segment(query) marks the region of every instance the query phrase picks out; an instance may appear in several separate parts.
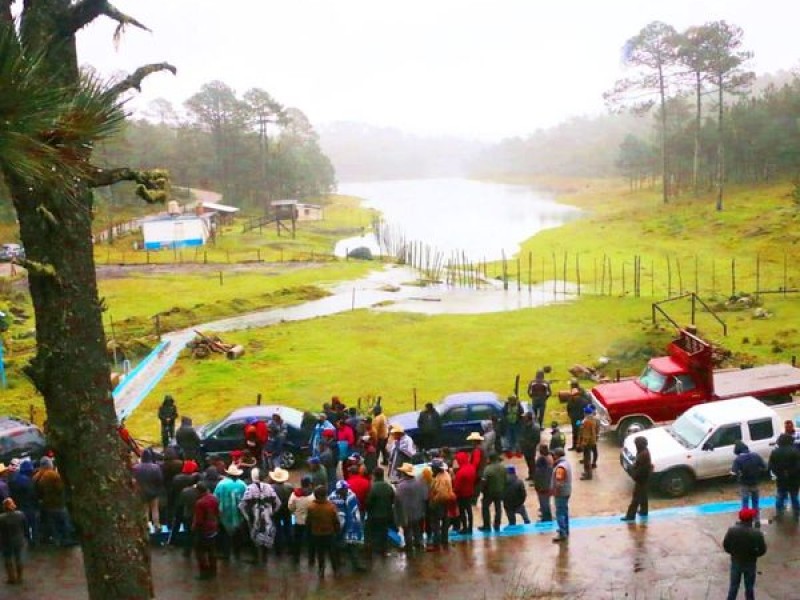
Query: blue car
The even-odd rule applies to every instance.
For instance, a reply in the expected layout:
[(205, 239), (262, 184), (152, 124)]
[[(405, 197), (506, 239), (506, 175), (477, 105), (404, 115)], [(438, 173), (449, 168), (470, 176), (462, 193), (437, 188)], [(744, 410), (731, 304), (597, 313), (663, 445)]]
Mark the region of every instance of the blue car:
[(249, 406), (238, 409), (221, 419), (198, 428), (198, 433), (201, 440), (201, 451), (204, 457), (215, 454), (228, 458), (233, 450), (242, 450), (246, 448), (244, 430), (247, 420), (252, 417), (269, 424), (273, 414), (279, 414), (287, 426), (287, 436), (280, 461), (283, 468), (290, 469), (296, 465), (302, 456), (308, 454), (310, 434), (310, 429), (303, 428), (309, 420), (304, 420), (304, 413), (294, 408), (276, 405), (267, 406)]
[[(501, 417), (505, 399), (494, 392), (487, 391), (452, 393), (444, 398), (435, 408), (441, 417), (442, 429), (441, 435), (437, 442), (437, 447), (447, 447), (454, 449), (468, 448), (470, 444), (465, 440), (471, 432), (482, 432), (481, 421), (491, 420), (492, 416)], [(406, 433), (418, 444), (419, 440), (419, 433), (417, 423), (420, 411), (413, 411), (389, 417), (389, 425), (396, 424), (402, 426)], [(521, 402), (524, 410), (528, 412), (529, 408), (525, 402)]]

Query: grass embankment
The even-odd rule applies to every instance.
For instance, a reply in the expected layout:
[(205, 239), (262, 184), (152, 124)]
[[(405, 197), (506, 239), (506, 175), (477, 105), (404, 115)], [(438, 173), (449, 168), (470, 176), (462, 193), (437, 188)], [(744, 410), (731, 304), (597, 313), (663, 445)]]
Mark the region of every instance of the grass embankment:
[[(187, 273), (174, 272), (134, 273), (99, 281), (99, 294), (107, 308), (103, 316), (107, 337), (111, 339), (111, 324), (122, 346), (135, 353), (142, 353), (155, 344), (155, 315), (159, 315), (160, 330), (164, 332), (251, 311), (298, 303), (324, 295), (318, 284), (359, 278), (375, 266), (361, 261), (343, 261), (330, 258), (337, 239), (358, 234), (371, 223), (373, 211), (359, 207), (357, 199), (335, 195), (326, 201), (325, 221), (298, 223), (296, 240), (277, 236), (274, 230), (242, 234), (241, 226), (231, 227), (224, 237), (225, 250), (216, 248), (219, 259), (230, 248), (232, 259), (251, 252), (259, 243), (264, 247), (301, 247), (318, 259), (327, 256), (329, 261), (265, 265), (253, 270), (233, 270), (223, 263), (212, 271), (187, 268)], [(13, 307), (22, 316), (5, 336), (8, 388), (1, 391), (0, 413), (27, 416), (31, 403), (41, 411), (42, 401), (20, 370), (32, 356), (35, 348), (32, 332), (34, 327), (33, 312), (27, 292), (15, 292), (7, 285), (0, 295), (0, 310), (7, 312)], [(131, 247), (132, 236), (117, 239), (113, 248)], [(262, 260), (278, 257), (278, 250), (262, 253)], [(100, 245), (95, 256), (102, 256), (104, 247)], [(221, 286), (219, 271), (223, 273)]]
[[(635, 298), (631, 287), (622, 295), (620, 272), (610, 294), (606, 283), (606, 295), (585, 295), (572, 303), (498, 314), (430, 317), (405, 314), (378, 314), (362, 311), (234, 334), (237, 343), (245, 344), (249, 353), (240, 361), (182, 359), (130, 420), (134, 433), (146, 437), (156, 435), (155, 409), (165, 393), (171, 393), (198, 422), (223, 414), (237, 406), (252, 403), (259, 392), (267, 403), (282, 403), (304, 409), (317, 407), (334, 393), (351, 403), (358, 397), (381, 395), (389, 412), (412, 409), (412, 389), (417, 388), (418, 404), (458, 390), (490, 389), (504, 394), (512, 389), (515, 374), (521, 373), (523, 386), (543, 364), (552, 364), (558, 388), (566, 383), (568, 368), (575, 363), (594, 365), (601, 354), (613, 358), (606, 373), (635, 374), (651, 354), (661, 353), (673, 330), (666, 324), (656, 328), (650, 325), (651, 302), (665, 298), (670, 282), (673, 295), (679, 290), (674, 257), (691, 257), (691, 277), (682, 271), (683, 290), (692, 289), (694, 254), (708, 261), (708, 272), (699, 267), (697, 281), (710, 279), (712, 258), (720, 265), (731, 258), (760, 253), (764, 264), (781, 265), (794, 233), (790, 227), (798, 218), (786, 194), (790, 186), (733, 191), (728, 198), (725, 212), (717, 213), (710, 198), (676, 201), (664, 207), (655, 192), (630, 192), (606, 182), (568, 182), (569, 191), (560, 198), (587, 210), (586, 218), (557, 229), (542, 232), (525, 243), (520, 256), (558, 257), (557, 277), (562, 277), (563, 252), (569, 252), (567, 279), (575, 279), (574, 257), (609, 256), (614, 270), (629, 256), (629, 279), (633, 255), (670, 257), (673, 281), (667, 281), (667, 268), (652, 271), (643, 257), (642, 297)], [(706, 334), (730, 349), (740, 362), (784, 361), (800, 351), (800, 335), (794, 325), (800, 318), (800, 299), (796, 296), (764, 295), (761, 301), (772, 317), (754, 320), (752, 310), (723, 306), (724, 276), (716, 274), (716, 302), (730, 328), (726, 339), (708, 315), (698, 314), (695, 319)], [(668, 309), (679, 324), (690, 322), (690, 303), (680, 302)], [(795, 286), (800, 274), (797, 269), (786, 277)], [(711, 288), (698, 286), (702, 296), (711, 300)], [(742, 267), (739, 283), (748, 284)], [(557, 181), (555, 189), (564, 192), (565, 186)], [(551, 278), (552, 266), (546, 269), (545, 279)], [(589, 291), (585, 272), (582, 289)]]
[[(522, 280), (527, 281), (527, 260), (531, 254), (533, 280), (550, 279), (554, 275), (575, 282), (579, 263), (582, 287), (587, 292), (619, 294), (633, 294), (635, 256), (639, 257), (641, 272), (640, 294), (660, 299), (683, 292), (698, 292), (704, 297), (726, 297), (735, 293), (798, 288), (800, 284), (800, 268), (795, 259), (800, 241), (800, 209), (790, 197), (791, 184), (780, 183), (755, 187), (733, 187), (727, 192), (723, 211), (715, 211), (715, 194), (709, 193), (697, 198), (688, 196), (663, 204), (652, 189), (631, 192), (603, 181), (589, 181), (581, 185), (549, 182), (554, 189), (567, 190), (558, 196), (562, 202), (572, 204), (587, 212), (586, 217), (558, 228), (544, 231), (527, 241), (520, 252)], [(516, 278), (516, 264), (511, 264), (512, 276)]]

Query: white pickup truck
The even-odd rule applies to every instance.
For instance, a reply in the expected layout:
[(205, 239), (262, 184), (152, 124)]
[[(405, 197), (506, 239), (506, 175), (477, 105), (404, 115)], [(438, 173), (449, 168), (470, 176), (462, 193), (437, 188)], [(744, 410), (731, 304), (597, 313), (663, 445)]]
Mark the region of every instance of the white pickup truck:
[(766, 461), (775, 445), (778, 435), (783, 432), (784, 420), (795, 418), (800, 412), (800, 407), (793, 403), (771, 408), (752, 396), (732, 399), (701, 404), (691, 408), (670, 425), (658, 427), (628, 436), (624, 442), (620, 458), (621, 464), (629, 474), (636, 456), (634, 438), (640, 435), (647, 439), (654, 470), (651, 483), (669, 497), (680, 497), (689, 492), (695, 481), (728, 475), (734, 459), (734, 444), (741, 440), (753, 451), (761, 455)]

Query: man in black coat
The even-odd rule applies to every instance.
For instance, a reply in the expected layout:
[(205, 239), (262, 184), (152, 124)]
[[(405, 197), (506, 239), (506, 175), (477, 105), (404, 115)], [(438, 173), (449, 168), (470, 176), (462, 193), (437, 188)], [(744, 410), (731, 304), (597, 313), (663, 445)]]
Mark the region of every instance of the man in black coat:
[(199, 436), (192, 424), (192, 420), (187, 417), (182, 417), (180, 426), (175, 435), (176, 442), (181, 449), (185, 459), (193, 460), (199, 464), (202, 458), (199, 456), (200, 442)]
[(766, 553), (766, 544), (763, 533), (759, 530), (752, 527), (752, 523), (757, 514), (756, 509), (744, 508), (739, 511), (739, 523), (729, 528), (723, 540), (723, 548), (731, 557), (730, 583), (727, 600), (736, 600), (742, 576), (744, 578), (745, 592), (745, 599), (754, 600), (754, 588), (756, 577), (756, 563), (758, 558)]
[(579, 437), (580, 423), (584, 417), (584, 410), (591, 402), (585, 390), (583, 390), (577, 380), (571, 382), (570, 396), (566, 404), (566, 410), (571, 423), (572, 433), (572, 446), (568, 449), (578, 451), (578, 446), (577, 442)]
[(791, 434), (783, 433), (778, 437), (777, 446), (772, 452), (769, 458), (768, 467), (776, 480), (776, 517), (781, 518), (785, 510), (787, 495), (790, 500), (794, 519), (800, 518), (800, 502), (798, 498), (798, 492), (800, 488), (800, 450), (793, 443), (793, 438)]
[(424, 410), (419, 414), (417, 425), (418, 425), (420, 448), (422, 450), (429, 450), (437, 447), (441, 431), (441, 417), (434, 407), (432, 403), (427, 403)]
[(631, 476), (635, 482), (631, 501), (625, 516), (620, 520), (625, 521), (635, 521), (637, 509), (641, 517), (647, 517), (648, 513), (648, 492), (649, 480), (653, 470), (653, 467), (649, 451), (647, 438), (643, 436), (637, 436), (634, 440), (637, 451), (637, 455), (631, 471)]

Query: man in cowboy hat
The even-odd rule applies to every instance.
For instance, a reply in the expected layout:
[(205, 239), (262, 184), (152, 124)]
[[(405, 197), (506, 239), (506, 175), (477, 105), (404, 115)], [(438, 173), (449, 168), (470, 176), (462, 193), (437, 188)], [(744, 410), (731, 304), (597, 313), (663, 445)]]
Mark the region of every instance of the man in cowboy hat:
[(245, 493), (247, 485), (240, 479), (243, 472), (237, 465), (231, 464), (225, 471), (225, 476), (215, 488), (214, 495), (217, 499), (219, 504), (220, 518), (221, 525), (219, 539), (219, 548), (223, 558), (229, 559), (232, 551), (234, 558), (238, 560), (245, 533), (243, 527), (244, 519), (239, 509), (239, 505)]
[(397, 484), (395, 492), (394, 514), (396, 523), (402, 530), (404, 541), (404, 551), (409, 552), (415, 549), (424, 549), (422, 533), (422, 522), (425, 516), (428, 493), (428, 488), (426, 484), (416, 478), (414, 468), (411, 463), (404, 463), (397, 470), (401, 479)]
[(411, 461), (417, 452), (413, 441), (400, 424), (391, 425), (390, 434), (392, 444), (389, 465), (389, 470), (390, 478), (397, 477), (397, 470), (403, 463)]
[(280, 507), (272, 514), (273, 522), (276, 528), (275, 549), (276, 555), (280, 556), (285, 549), (287, 552), (291, 549), (292, 519), (291, 512), (289, 506), (289, 500), (294, 489), (288, 482), (289, 476), (289, 472), (279, 467), (274, 470), (269, 472), (269, 477), (273, 488), (280, 501)]

